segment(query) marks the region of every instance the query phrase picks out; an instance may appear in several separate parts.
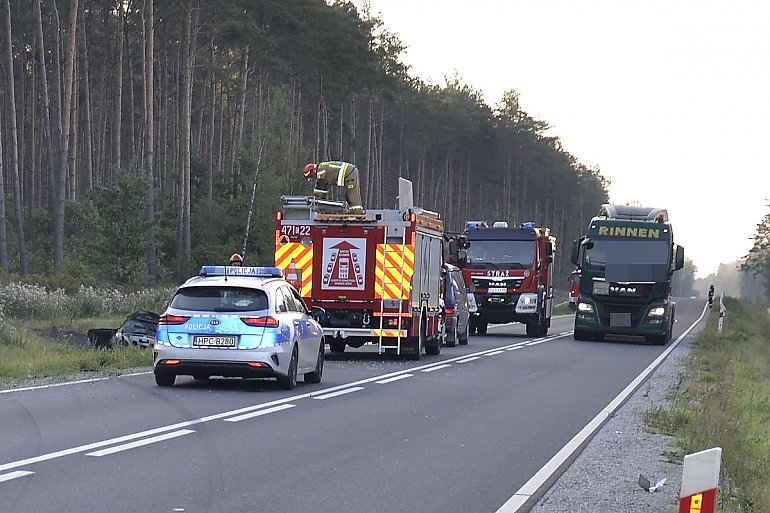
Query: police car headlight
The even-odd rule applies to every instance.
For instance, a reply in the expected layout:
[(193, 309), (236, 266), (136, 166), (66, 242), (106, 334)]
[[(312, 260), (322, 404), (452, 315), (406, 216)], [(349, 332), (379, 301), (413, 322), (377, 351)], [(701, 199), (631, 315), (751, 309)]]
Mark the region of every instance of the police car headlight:
[(593, 305), (590, 304), (585, 302), (580, 302), (578, 305), (577, 309), (579, 312), (586, 313), (593, 313), (594, 311)]
[(662, 306), (651, 308), (648, 314), (649, 317), (661, 317), (665, 315), (665, 307)]

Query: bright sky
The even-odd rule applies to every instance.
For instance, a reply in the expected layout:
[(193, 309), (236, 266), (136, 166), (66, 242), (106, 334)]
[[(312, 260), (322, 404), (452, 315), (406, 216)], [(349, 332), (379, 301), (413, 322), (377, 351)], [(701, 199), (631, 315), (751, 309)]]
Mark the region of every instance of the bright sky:
[(411, 67), (412, 75), (439, 85), (456, 72), (462, 82), (483, 93), (487, 103), (494, 107), (507, 89), (517, 90), (522, 107), (531, 115), (552, 125), (551, 134), (561, 137), (564, 148), (588, 166), (597, 165), (610, 182), (610, 199), (618, 204), (633, 201), (668, 209), (677, 240), (698, 268), (698, 278), (716, 271), (718, 265), (739, 259), (749, 251), (756, 226), (768, 212), (770, 190), (770, 1), (756, 0), (369, 0), (372, 9), (408, 48), (402, 60)]

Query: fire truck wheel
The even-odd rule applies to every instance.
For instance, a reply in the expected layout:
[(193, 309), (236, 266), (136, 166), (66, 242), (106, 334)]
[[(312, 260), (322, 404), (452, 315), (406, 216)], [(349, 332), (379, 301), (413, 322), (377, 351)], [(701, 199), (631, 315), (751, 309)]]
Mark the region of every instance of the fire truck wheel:
[(321, 339), (320, 346), (314, 371), (304, 374), (304, 381), (307, 383), (320, 383), (322, 378), (324, 366), (324, 343)]
[(488, 327), (488, 323), (484, 321), (479, 321), (476, 326), (476, 330), (479, 335), (486, 335)]
[(293, 349), (291, 359), (289, 363), (287, 376), (278, 376), (278, 382), (281, 387), (286, 390), (292, 390), (296, 387), (297, 381), (298, 352), (296, 344)]
[(538, 336), (539, 334), (538, 325), (535, 323), (527, 323), (526, 326), (526, 335), (529, 336)]
[(410, 341), (412, 346), (412, 352), (411, 357), (415, 360), (421, 360), (423, 352), (426, 348), (427, 331), (426, 324), (426, 316), (424, 312), (420, 317), (419, 334), (417, 337), (412, 337)]
[(457, 342), (458, 340), (459, 345), (467, 345), (468, 343), (469, 331), (469, 323), (466, 323), (465, 328), (463, 333), (457, 334), (456, 333)]
[(346, 347), (346, 343), (344, 341), (340, 340), (331, 340), (330, 342), (329, 340), (330, 351), (333, 353), (342, 353), (344, 352)]

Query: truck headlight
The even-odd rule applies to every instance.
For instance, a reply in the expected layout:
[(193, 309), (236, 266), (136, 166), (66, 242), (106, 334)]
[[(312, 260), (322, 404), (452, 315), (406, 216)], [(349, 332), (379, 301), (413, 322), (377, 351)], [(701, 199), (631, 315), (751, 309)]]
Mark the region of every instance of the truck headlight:
[(657, 307), (651, 308), (648, 314), (649, 317), (661, 317), (665, 315), (665, 307), (661, 306)]
[(522, 305), (528, 306), (536, 303), (536, 297), (526, 296), (522, 298)]
[(577, 308), (578, 311), (584, 313), (593, 313), (594, 309), (592, 305), (588, 303), (584, 302), (579, 302)]

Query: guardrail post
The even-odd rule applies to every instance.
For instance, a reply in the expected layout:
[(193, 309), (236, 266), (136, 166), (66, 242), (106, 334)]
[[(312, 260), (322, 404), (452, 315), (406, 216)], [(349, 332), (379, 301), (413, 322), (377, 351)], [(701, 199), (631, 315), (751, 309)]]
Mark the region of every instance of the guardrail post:
[(716, 509), (716, 500), (721, 462), (722, 449), (719, 447), (684, 456), (683, 475), (681, 488), (679, 513), (714, 513)]

